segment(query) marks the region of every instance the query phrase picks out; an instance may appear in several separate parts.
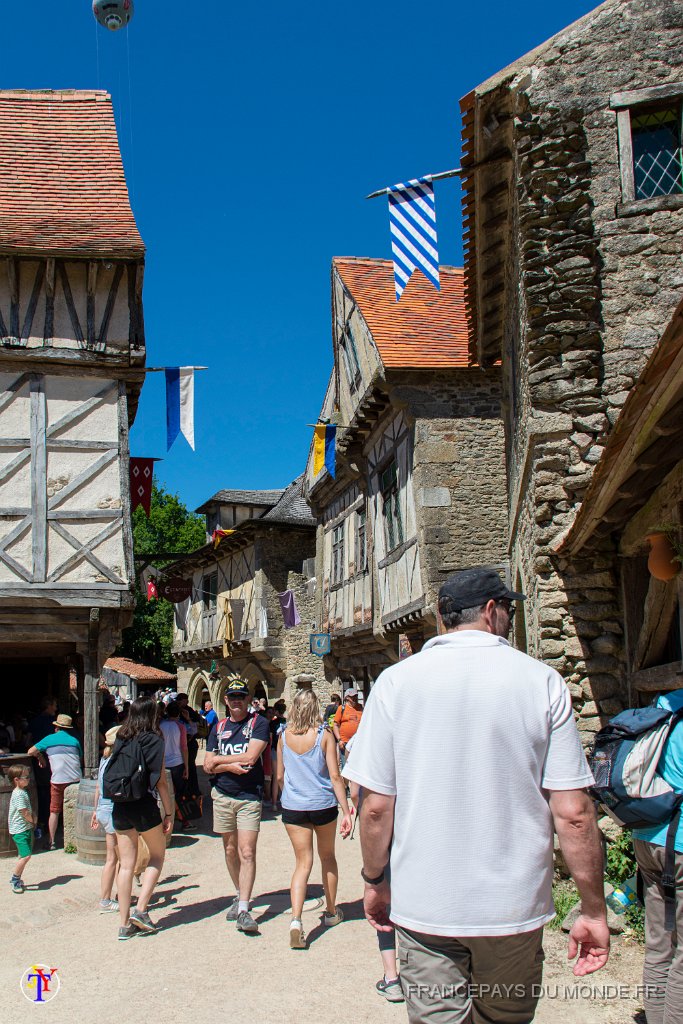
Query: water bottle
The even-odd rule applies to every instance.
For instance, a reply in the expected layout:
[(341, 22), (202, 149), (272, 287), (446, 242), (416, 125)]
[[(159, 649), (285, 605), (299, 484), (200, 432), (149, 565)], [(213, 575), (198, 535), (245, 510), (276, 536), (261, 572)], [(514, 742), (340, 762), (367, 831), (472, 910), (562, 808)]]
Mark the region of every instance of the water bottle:
[(636, 876), (634, 875), (627, 880), (614, 887), (613, 891), (606, 898), (606, 902), (615, 914), (623, 914), (628, 908), (638, 905), (637, 886)]

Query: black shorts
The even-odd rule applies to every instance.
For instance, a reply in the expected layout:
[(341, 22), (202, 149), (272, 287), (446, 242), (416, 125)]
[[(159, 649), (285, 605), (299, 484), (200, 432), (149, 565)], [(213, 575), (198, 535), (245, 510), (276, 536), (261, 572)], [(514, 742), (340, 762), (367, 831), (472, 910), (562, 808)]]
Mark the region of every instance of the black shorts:
[(156, 799), (149, 795), (139, 800), (118, 803), (114, 802), (112, 816), (113, 825), (116, 831), (124, 831), (135, 830), (140, 833), (148, 831), (160, 824), (162, 820)]
[(301, 826), (321, 826), (326, 825), (335, 820), (338, 815), (338, 807), (336, 806), (322, 809), (306, 811), (293, 810), (282, 807), (281, 821), (285, 824)]

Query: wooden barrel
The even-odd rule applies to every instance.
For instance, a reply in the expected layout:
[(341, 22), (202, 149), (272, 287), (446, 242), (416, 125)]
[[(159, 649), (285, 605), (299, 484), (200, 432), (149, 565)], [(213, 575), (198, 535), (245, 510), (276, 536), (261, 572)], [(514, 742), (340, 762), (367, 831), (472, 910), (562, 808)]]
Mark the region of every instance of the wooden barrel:
[(82, 863), (94, 865), (104, 865), (106, 858), (106, 841), (104, 828), (98, 823), (97, 831), (91, 828), (92, 815), (95, 808), (95, 795), (97, 787), (97, 780), (83, 778), (79, 784), (76, 808), (75, 831), (76, 835), (77, 859)]
[(14, 765), (26, 766), (30, 772), (30, 782), (28, 790), (34, 817), (37, 813), (37, 792), (33, 770), (34, 760), (31, 756), (24, 754), (12, 754), (0, 758), (0, 857), (17, 857), (17, 849), (9, 833), (8, 821), (9, 803), (14, 786), (12, 780), (7, 777), (6, 773), (8, 768)]

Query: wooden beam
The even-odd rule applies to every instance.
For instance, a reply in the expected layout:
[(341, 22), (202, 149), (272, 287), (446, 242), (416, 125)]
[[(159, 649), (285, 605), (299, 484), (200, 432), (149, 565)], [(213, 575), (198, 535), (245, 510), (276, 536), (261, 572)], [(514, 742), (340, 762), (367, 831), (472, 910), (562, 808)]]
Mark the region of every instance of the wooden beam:
[(653, 692), (683, 689), (683, 666), (680, 661), (664, 665), (657, 666), (632, 673), (630, 680), (634, 689), (643, 692)]
[(85, 521), (113, 519), (119, 519), (123, 517), (123, 510), (120, 508), (105, 508), (103, 509), (73, 510), (63, 510), (61, 509), (48, 511), (47, 516), (48, 521), (66, 521), (81, 520)]
[(70, 318), (75, 339), (77, 340), (80, 348), (85, 348), (86, 344), (76, 308), (74, 302), (67, 271), (64, 263), (61, 259), (58, 264), (59, 277), (61, 281), (67, 308)]
[(56, 582), (83, 559), (97, 569), (99, 573), (115, 584), (124, 582), (118, 577), (99, 559), (93, 554), (93, 549), (117, 532), (120, 526), (118, 521), (114, 520), (92, 538), (82, 543), (77, 540), (57, 521), (51, 521), (51, 528), (56, 532), (75, 549), (74, 553), (58, 566), (54, 568), (48, 577), (48, 582)]
[(127, 395), (125, 383), (120, 381), (117, 407), (118, 423), (120, 485), (122, 508), (126, 513), (123, 522), (123, 542), (125, 565), (125, 578), (129, 581), (134, 580), (135, 576), (133, 553), (132, 515), (130, 488), (129, 451)]
[(29, 516), (31, 512), (31, 507), (15, 507), (11, 506), (0, 509), (0, 519), (13, 518), (21, 516)]
[(106, 345), (109, 326), (121, 280), (124, 272), (124, 264), (117, 264), (107, 299), (100, 327), (98, 342), (98, 349), (102, 351), (106, 350)]
[(96, 346), (95, 325), (95, 301), (97, 284), (98, 262), (90, 260), (88, 264), (87, 273), (86, 325), (87, 343), (87, 347), (91, 349)]
[(31, 458), (31, 450), (28, 448), (19, 453), (0, 470), (0, 484), (4, 483), (16, 471), (23, 467)]
[[(118, 449), (118, 441), (94, 441), (83, 439), (60, 439), (50, 438), (47, 442), (48, 449), (57, 449), (86, 451), (107, 450)], [(0, 448), (2, 444), (0, 441)]]
[(45, 264), (41, 261), (38, 265), (31, 294), (19, 340), (22, 345), (26, 346), (31, 333), (35, 312), (40, 294), (42, 289), (45, 272)]
[(45, 347), (52, 346), (54, 327), (55, 276), (55, 258), (48, 258), (46, 262), (45, 283), (46, 302), (45, 307), (44, 334), (43, 342)]
[(20, 278), (20, 265), (18, 260), (13, 257), (7, 259), (8, 280), (11, 304), (10, 309), (10, 338), (15, 343), (19, 342), (20, 329), (19, 326), (19, 300)]
[(85, 772), (86, 776), (91, 779), (96, 778), (99, 762), (99, 740), (97, 690), (99, 674), (98, 652), (99, 648), (100, 610), (97, 606), (90, 609), (87, 652), (84, 657), (84, 750)]
[(667, 582), (660, 581), (652, 577), (645, 602), (643, 622), (634, 653), (633, 666), (636, 671), (648, 667), (662, 656), (672, 623), (677, 601), (677, 583), (675, 579)]
[(47, 475), (46, 438), (46, 400), (44, 378), (38, 375), (33, 375), (30, 383), (31, 485), (32, 512), (33, 516), (32, 533), (33, 582), (44, 582), (46, 577), (47, 557)]

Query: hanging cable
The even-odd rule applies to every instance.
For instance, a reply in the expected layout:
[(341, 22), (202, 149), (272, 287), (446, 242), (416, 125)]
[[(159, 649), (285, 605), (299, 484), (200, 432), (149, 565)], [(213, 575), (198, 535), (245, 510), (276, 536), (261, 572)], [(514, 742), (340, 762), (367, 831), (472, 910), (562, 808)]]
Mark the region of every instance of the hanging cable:
[(96, 46), (96, 78), (97, 88), (99, 91), (100, 85), (100, 70), (99, 47), (99, 42), (98, 25), (97, 21), (94, 21), (95, 36)]

